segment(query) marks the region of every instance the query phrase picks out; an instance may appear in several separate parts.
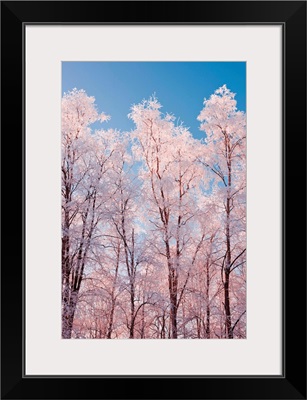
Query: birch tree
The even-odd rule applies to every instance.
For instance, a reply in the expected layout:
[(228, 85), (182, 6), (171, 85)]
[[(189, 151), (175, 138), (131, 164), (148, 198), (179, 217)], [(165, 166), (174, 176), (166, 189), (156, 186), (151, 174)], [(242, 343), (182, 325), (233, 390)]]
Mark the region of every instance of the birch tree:
[(233, 330), (230, 299), (230, 278), (233, 271), (245, 262), (245, 235), (241, 234), (240, 240), (241, 246), (236, 241), (236, 236), (245, 231), (244, 218), (240, 218), (237, 213), (245, 204), (245, 173), (246, 139), (246, 119), (244, 113), (237, 110), (235, 96), (225, 85), (215, 91), (208, 100), (204, 99), (204, 106), (198, 117), (201, 122), (200, 129), (206, 132), (205, 143), (200, 161), (212, 174), (216, 183), (218, 192), (224, 208), (225, 252), (222, 264), (222, 278), (224, 290), (225, 325), (227, 338), (233, 339)]
[(65, 94), (62, 100), (62, 337), (103, 339), (124, 338), (136, 339), (219, 338), (246, 338), (246, 118), (244, 113), (237, 110), (235, 95), (224, 85), (207, 98), (198, 118), (205, 137), (201, 140), (195, 139), (187, 128), (170, 114), (162, 112), (162, 107), (155, 96), (132, 106), (129, 118), (135, 123), (135, 130), (125, 133), (112, 129), (92, 130), (97, 123), (107, 121), (109, 117), (98, 112), (94, 98), (77, 89)]
[[(147, 199), (148, 205), (147, 211), (151, 224), (155, 228), (158, 241), (155, 245), (159, 248), (159, 253), (163, 255), (167, 264), (170, 308), (171, 338), (178, 338), (177, 319), (177, 314), (185, 284), (180, 291), (179, 284), (181, 272), (185, 274), (187, 280), (189, 275), (189, 265), (185, 265), (185, 272), (182, 266), (181, 261), (183, 257), (184, 251), (189, 242), (188, 236), (189, 226), (194, 216), (193, 203), (193, 192), (196, 188), (200, 175), (198, 167), (195, 161), (197, 148), (191, 135), (183, 125), (175, 126), (173, 116), (169, 114), (163, 115), (160, 110), (161, 106), (156, 97), (152, 97), (148, 100), (144, 100), (142, 103), (133, 106), (129, 116), (137, 126), (134, 135), (136, 139), (134, 150), (136, 157), (143, 161), (144, 167), (140, 172), (140, 178), (143, 182), (143, 189), (148, 195)], [(161, 244), (164, 249), (160, 248)]]
[(85, 91), (76, 89), (65, 94), (62, 100), (62, 337), (67, 339), (71, 337), (74, 316), (87, 258), (100, 215), (101, 207), (99, 195), (99, 186), (103, 177), (107, 170), (107, 162), (112, 152), (105, 148), (106, 144), (101, 134), (96, 137), (92, 137), (90, 127), (96, 121), (104, 122), (109, 118), (104, 114), (99, 114), (95, 105), (95, 99), (86, 95)]

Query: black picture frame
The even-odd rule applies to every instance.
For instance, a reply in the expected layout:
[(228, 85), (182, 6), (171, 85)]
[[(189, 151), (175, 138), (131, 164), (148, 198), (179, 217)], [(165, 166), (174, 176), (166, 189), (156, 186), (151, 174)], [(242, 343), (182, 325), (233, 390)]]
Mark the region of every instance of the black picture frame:
[[(45, 1), (1, 1), (1, 68), (2, 102), (1, 106), (2, 180), (2, 210), (1, 325), (1, 398), (6, 399), (180, 399), (306, 399), (306, 255), (305, 251), (306, 187), (306, 1), (300, 1), (145, 1)], [(25, 236), (24, 215), (25, 206), (24, 113), (24, 46), (23, 35), (26, 24), (58, 24), (241, 24), (282, 24), (284, 37), (283, 94), (284, 117), (283, 126), (283, 296), (283, 376), (150, 376), (100, 377), (46, 376), (36, 377), (24, 376), (24, 309)]]

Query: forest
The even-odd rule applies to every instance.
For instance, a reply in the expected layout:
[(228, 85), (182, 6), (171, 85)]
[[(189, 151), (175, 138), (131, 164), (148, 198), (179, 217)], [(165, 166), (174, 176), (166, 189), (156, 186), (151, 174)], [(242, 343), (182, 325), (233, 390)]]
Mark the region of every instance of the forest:
[(235, 94), (224, 84), (200, 104), (198, 119), (202, 138), (198, 139), (173, 115), (163, 111), (156, 95), (132, 105), (127, 116), (135, 126), (130, 132), (107, 128), (107, 122), (111, 117), (101, 111), (94, 98), (82, 90), (73, 89), (62, 96), (61, 146), (62, 200), (62, 339), (246, 339), (246, 114), (238, 109)]

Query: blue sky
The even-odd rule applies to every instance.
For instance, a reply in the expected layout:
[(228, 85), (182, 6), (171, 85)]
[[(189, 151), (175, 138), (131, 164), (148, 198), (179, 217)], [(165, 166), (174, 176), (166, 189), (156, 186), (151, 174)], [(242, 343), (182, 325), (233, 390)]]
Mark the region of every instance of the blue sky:
[(204, 97), (208, 98), (216, 89), (224, 84), (232, 91), (236, 93), (237, 106), (239, 110), (246, 111), (246, 64), (242, 62), (62, 62), (62, 94), (74, 88), (83, 89), (91, 96), (95, 97), (98, 110), (111, 115), (111, 120), (101, 126), (105, 128), (113, 128), (128, 131), (134, 128), (133, 122), (126, 117), (132, 104), (141, 102), (143, 98), (147, 99), (154, 93), (163, 107), (162, 112), (172, 113), (189, 128), (194, 138), (201, 138), (204, 134), (199, 129), (200, 124), (197, 118), (203, 106)]

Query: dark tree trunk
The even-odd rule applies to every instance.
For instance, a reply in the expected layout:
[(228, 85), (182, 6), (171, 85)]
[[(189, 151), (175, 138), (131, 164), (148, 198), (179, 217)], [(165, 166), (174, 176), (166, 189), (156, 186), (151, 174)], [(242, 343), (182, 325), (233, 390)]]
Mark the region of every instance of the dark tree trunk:
[(62, 338), (66, 339), (70, 339), (72, 334), (73, 322), (77, 303), (78, 293), (77, 291), (73, 291), (70, 295), (70, 298), (64, 297), (63, 302), (62, 325)]
[(209, 266), (209, 262), (207, 262), (206, 267), (206, 331), (206, 338), (209, 339), (210, 339), (210, 300), (209, 295), (210, 283)]
[(169, 281), (170, 307), (170, 312), (171, 334), (171, 338), (176, 339), (177, 339), (177, 300), (178, 284), (178, 280), (177, 273), (173, 267), (170, 258), (169, 245), (167, 245), (167, 254), (169, 254), (168, 263), (169, 273), (168, 277)]
[(134, 334), (135, 316), (135, 306), (134, 302), (135, 300), (134, 285), (135, 284), (131, 283), (130, 290), (130, 328), (129, 337), (130, 339), (134, 339)]
[(227, 338), (232, 339), (233, 337), (232, 327), (231, 318), (230, 304), (229, 289), (229, 277), (230, 275), (228, 271), (226, 269), (225, 273), (224, 292), (225, 309), (226, 319), (226, 332)]
[(162, 320), (161, 335), (161, 339), (165, 339), (166, 338), (166, 334), (165, 330), (166, 326), (164, 325), (166, 325), (165, 314), (162, 315)]
[(116, 266), (115, 275), (112, 289), (111, 298), (111, 311), (110, 311), (108, 327), (107, 332), (107, 339), (111, 339), (112, 332), (113, 328), (113, 323), (115, 307), (116, 301), (115, 290), (117, 282), (118, 270), (119, 266), (120, 248), (120, 243), (117, 247)]
[[(145, 339), (145, 304), (142, 308), (141, 321), (141, 339)], [(145, 301), (143, 297), (143, 299), (143, 304)]]
[(171, 329), (171, 336), (173, 339), (177, 339), (177, 294), (174, 292), (172, 292), (170, 298), (170, 311)]
[(201, 337), (201, 318), (199, 317), (196, 318), (197, 334), (197, 338), (200, 339)]
[(224, 293), (225, 315), (226, 319), (225, 323), (226, 329), (226, 334), (227, 338), (232, 339), (233, 337), (231, 317), (230, 298), (229, 288), (230, 282), (230, 275), (231, 255), (230, 232), (230, 200), (228, 196), (227, 201), (226, 210), (227, 214), (226, 231), (226, 261), (224, 277)]
[(226, 214), (226, 260), (225, 271), (224, 278), (225, 276), (224, 287), (224, 294), (225, 310), (226, 322), (225, 320), (226, 334), (227, 338), (232, 339), (233, 337), (231, 317), (230, 299), (230, 295), (229, 291), (230, 287), (231, 250), (231, 246), (230, 239), (231, 235), (230, 226), (230, 219), (232, 208), (231, 188), (232, 186), (232, 175), (231, 152), (230, 145), (228, 136), (225, 131), (226, 149), (226, 155), (228, 171), (227, 182), (227, 191)]

